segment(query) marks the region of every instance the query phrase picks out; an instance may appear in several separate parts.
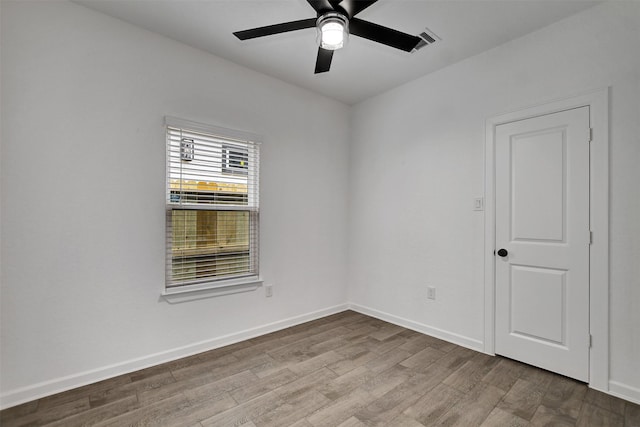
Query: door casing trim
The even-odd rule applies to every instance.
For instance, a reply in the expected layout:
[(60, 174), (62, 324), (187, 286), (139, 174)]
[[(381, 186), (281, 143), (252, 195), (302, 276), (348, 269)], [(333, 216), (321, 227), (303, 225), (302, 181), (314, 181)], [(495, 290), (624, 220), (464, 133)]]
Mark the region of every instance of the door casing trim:
[(585, 106), (589, 106), (590, 116), (590, 126), (593, 132), (590, 148), (590, 200), (589, 204), (590, 228), (593, 233), (593, 241), (590, 247), (589, 264), (589, 326), (592, 342), (589, 354), (589, 387), (606, 392), (609, 390), (609, 122), (609, 104), (610, 88), (606, 87), (580, 95), (528, 107), (515, 111), (497, 115), (486, 120), (485, 137), (485, 182), (485, 238), (484, 259), (484, 353), (495, 355), (495, 231), (495, 130), (498, 125)]

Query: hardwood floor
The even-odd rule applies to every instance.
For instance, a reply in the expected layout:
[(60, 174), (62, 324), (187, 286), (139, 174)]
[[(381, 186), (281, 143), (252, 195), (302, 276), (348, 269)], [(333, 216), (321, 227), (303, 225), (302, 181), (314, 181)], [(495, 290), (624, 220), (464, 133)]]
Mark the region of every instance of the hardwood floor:
[(351, 311), (335, 315), (243, 342), (65, 392), (4, 410), (0, 414), (1, 426), (118, 426), (139, 425), (251, 427), (273, 426), (318, 427), (407, 426), (640, 426), (640, 406), (588, 389), (585, 384), (501, 357), (492, 357)]

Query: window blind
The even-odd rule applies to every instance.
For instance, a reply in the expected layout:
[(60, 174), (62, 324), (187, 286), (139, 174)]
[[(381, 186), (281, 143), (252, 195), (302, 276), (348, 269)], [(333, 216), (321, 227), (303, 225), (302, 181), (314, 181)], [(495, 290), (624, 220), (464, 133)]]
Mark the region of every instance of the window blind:
[(257, 276), (259, 263), (258, 237), (259, 211), (259, 142), (251, 134), (194, 123), (172, 118), (166, 118), (167, 156), (166, 234), (167, 250), (167, 288), (219, 282), (228, 279)]

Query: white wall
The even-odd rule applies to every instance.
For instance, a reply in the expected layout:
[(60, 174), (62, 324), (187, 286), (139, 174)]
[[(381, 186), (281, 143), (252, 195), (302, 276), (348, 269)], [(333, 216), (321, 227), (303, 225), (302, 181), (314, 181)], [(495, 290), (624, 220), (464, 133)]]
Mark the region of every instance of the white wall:
[[(478, 349), (483, 343), (483, 259), (484, 213), (473, 211), (473, 198), (483, 196), (485, 119), (502, 113), (611, 86), (610, 137), (610, 378), (617, 392), (640, 402), (640, 200), (640, 127), (640, 2), (609, 2), (366, 101), (354, 108), (350, 158), (349, 301), (372, 312), (409, 323)], [(436, 286), (437, 301), (426, 300), (426, 286)]]
[[(611, 85), (611, 377), (634, 397), (640, 392), (640, 262), (640, 192), (636, 189), (640, 178), (640, 59), (638, 55), (640, 8), (636, 2), (610, 2), (360, 104), (353, 109), (67, 2), (1, 2), (2, 119), (1, 142), (1, 311), (0, 396), (3, 406), (143, 364), (235, 338), (238, 332), (277, 322), (274, 327), (340, 308), (346, 302), (419, 325), (432, 332), (480, 349), (483, 338), (483, 213), (472, 211), (472, 199), (483, 194), (484, 120), (499, 113)], [(263, 134), (261, 262), (263, 277), (275, 286), (271, 300), (258, 291), (170, 305), (160, 298), (164, 278), (164, 114)], [(437, 301), (426, 302), (426, 285), (437, 286)]]
[[(68, 2), (2, 2), (2, 165), (1, 392), (4, 406), (70, 386), (232, 339), (226, 336), (274, 322), (279, 326), (344, 307), (346, 296), (346, 242), (348, 107), (342, 104), (260, 74)], [(266, 299), (263, 290), (170, 305), (160, 297), (164, 281), (165, 115), (262, 134), (261, 205), (261, 264), (264, 280), (274, 285), (274, 297)]]

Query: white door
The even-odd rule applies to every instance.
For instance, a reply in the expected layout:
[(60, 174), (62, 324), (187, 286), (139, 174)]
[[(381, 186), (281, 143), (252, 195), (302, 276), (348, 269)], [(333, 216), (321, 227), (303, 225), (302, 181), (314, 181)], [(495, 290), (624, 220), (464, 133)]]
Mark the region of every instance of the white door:
[(589, 141), (589, 107), (583, 107), (496, 126), (496, 258), (496, 320), (495, 353), (583, 381), (588, 381), (589, 365)]

